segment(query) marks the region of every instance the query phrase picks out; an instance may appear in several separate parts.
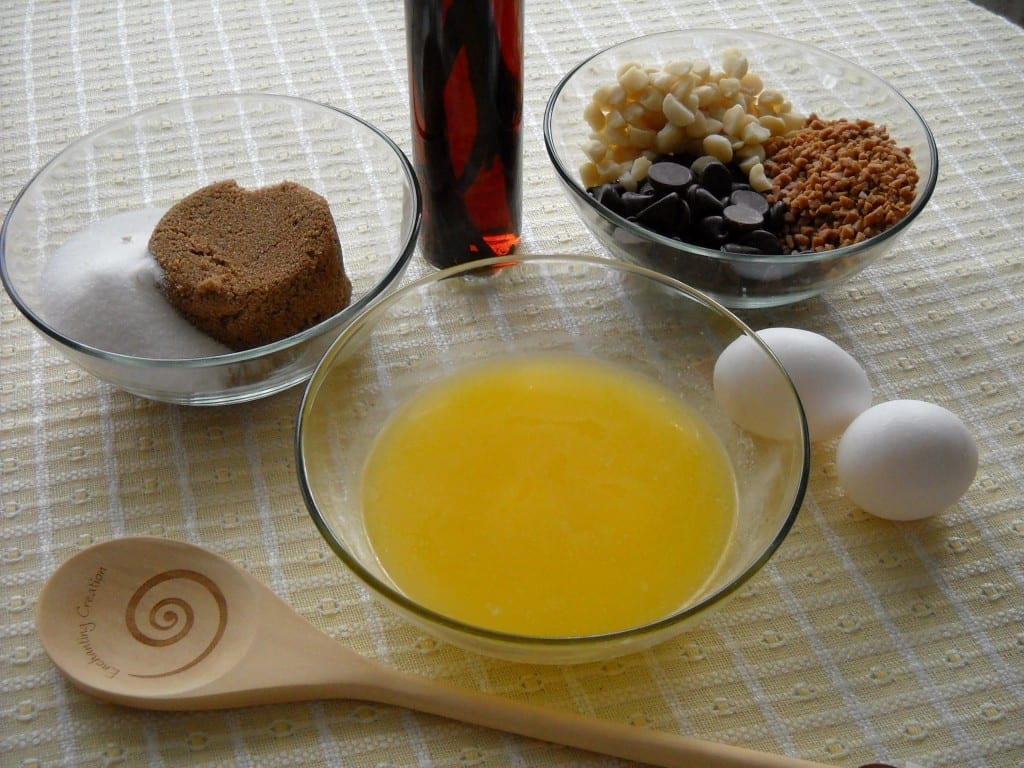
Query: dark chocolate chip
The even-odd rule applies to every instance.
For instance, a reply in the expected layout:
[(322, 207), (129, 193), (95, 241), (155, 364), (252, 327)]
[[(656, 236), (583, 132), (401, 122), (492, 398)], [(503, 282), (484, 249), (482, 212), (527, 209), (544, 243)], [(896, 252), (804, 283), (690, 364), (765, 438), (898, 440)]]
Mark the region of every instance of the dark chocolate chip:
[(680, 209), (683, 202), (676, 193), (672, 192), (655, 201), (637, 214), (636, 221), (643, 226), (669, 236), (675, 234), (678, 228)]
[(692, 216), (690, 208), (688, 204), (684, 199), (680, 198), (679, 203), (680, 204), (677, 222), (677, 231), (679, 235), (684, 236), (688, 235), (692, 221)]
[(730, 228), (737, 231), (747, 231), (755, 229), (763, 225), (764, 218), (762, 213), (745, 205), (732, 204), (724, 208), (723, 213), (723, 217)]
[(726, 165), (719, 161), (707, 162), (696, 176), (699, 185), (717, 197), (724, 197), (730, 194), (732, 187), (732, 173)]
[(714, 155), (702, 155), (693, 160), (690, 166), (690, 168), (695, 177), (699, 179), (705, 167), (712, 163), (721, 163)]
[(737, 205), (744, 205), (757, 211), (763, 216), (767, 214), (769, 210), (769, 204), (767, 199), (764, 195), (749, 188), (745, 189), (734, 186), (730, 199), (731, 203)]
[(780, 242), (776, 235), (769, 231), (762, 229), (756, 229), (743, 236), (741, 243), (747, 245), (757, 248), (761, 253), (768, 254), (782, 254), (782, 247)]
[(619, 192), (615, 184), (606, 183), (592, 189), (591, 193), (598, 203), (617, 213), (621, 214), (624, 210), (622, 200)]
[(701, 218), (697, 224), (697, 228), (702, 238), (707, 241), (717, 246), (723, 244), (727, 238), (727, 233), (724, 220), (721, 216), (712, 215)]
[(667, 193), (684, 191), (693, 181), (693, 175), (690, 169), (680, 163), (664, 161), (653, 163), (648, 172), (648, 178), (656, 190)]
[(695, 218), (701, 218), (708, 215), (720, 215), (724, 209), (720, 199), (709, 191), (702, 187), (694, 186), (689, 189), (687, 193), (687, 201)]
[(625, 191), (620, 197), (622, 203), (623, 213), (627, 217), (636, 215), (642, 210), (651, 204), (656, 197), (652, 194), (646, 194), (639, 192)]
[(780, 200), (770, 206), (768, 217), (771, 228), (777, 231), (781, 229), (784, 223), (787, 210), (786, 204)]

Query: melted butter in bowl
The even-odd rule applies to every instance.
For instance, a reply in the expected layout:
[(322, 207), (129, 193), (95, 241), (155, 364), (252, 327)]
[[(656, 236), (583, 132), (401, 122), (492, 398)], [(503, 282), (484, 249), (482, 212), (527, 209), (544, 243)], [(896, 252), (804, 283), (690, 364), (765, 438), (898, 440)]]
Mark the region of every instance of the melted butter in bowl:
[(407, 596), (444, 615), (469, 624), (515, 634), (545, 637), (592, 635), (624, 630), (664, 618), (695, 600), (718, 567), (733, 531), (736, 511), (735, 482), (728, 457), (712, 429), (671, 391), (624, 368), (581, 357), (558, 356), (508, 357), (462, 370), (424, 389), (400, 407), (381, 431), (367, 458), (361, 495), (368, 535), (383, 568)]
[(753, 332), (723, 308), (692, 289), (641, 267), (585, 255), (535, 256), (487, 260), (436, 272), (398, 289), (362, 312), (325, 353), (306, 389), (297, 422), (296, 459), (300, 487), (313, 520), (354, 581), (425, 633), (474, 651), (526, 663), (582, 663), (637, 651), (676, 636), (740, 589), (782, 544), (801, 503), (810, 464), (806, 425), (795, 390), (779, 395), (781, 431), (776, 439), (763, 438), (738, 425), (716, 399), (712, 381), (714, 362), (735, 339), (749, 337), (770, 366), (780, 366)]

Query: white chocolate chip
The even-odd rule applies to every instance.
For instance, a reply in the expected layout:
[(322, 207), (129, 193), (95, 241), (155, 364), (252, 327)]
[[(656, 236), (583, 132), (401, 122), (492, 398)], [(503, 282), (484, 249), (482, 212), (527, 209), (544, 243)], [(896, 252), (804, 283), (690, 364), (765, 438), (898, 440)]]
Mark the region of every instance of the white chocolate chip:
[(764, 143), (773, 136), (781, 136), (803, 127), (804, 117), (792, 111), (792, 106), (777, 89), (765, 89), (761, 77), (750, 71), (747, 57), (736, 48), (723, 53), (721, 70), (714, 70), (707, 61), (672, 60), (660, 68), (627, 61), (618, 68), (615, 81), (598, 87), (584, 110), (584, 119), (592, 130), (591, 141), (582, 148), (590, 161), (581, 166), (581, 175), (587, 186), (620, 179), (631, 185), (642, 179), (649, 164), (635, 162), (660, 154), (710, 154), (725, 162), (738, 161), (747, 175), (760, 174), (754, 187), (770, 184), (764, 176)]

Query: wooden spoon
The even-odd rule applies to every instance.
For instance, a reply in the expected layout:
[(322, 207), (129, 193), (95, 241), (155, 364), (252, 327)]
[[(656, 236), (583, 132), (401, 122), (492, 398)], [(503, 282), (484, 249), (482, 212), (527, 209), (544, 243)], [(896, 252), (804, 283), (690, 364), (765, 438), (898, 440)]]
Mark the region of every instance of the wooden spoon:
[(57, 667), (75, 684), (96, 697), (126, 706), (170, 710), (195, 710), (325, 698), (349, 698), (401, 706), (465, 722), (654, 765), (713, 765), (717, 767), (824, 768), (821, 764), (540, 708), (500, 697), (452, 687), (397, 671), (361, 657), (315, 629), (261, 582), (222, 557), (187, 543), (146, 537), (117, 539), (96, 545), (73, 556), (54, 573), (38, 597), (37, 626), (42, 644)]

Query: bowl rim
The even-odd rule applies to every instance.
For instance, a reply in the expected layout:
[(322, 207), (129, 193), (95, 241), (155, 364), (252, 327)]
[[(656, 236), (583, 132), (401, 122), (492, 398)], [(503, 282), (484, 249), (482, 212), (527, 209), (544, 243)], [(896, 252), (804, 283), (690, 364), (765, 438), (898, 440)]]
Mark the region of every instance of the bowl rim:
[[(493, 644), (554, 649), (593, 645), (606, 645), (656, 634), (683, 622), (720, 603), (736, 592), (758, 573), (780, 547), (793, 526), (803, 503), (809, 482), (811, 446), (805, 412), (794, 384), (779, 359), (751, 328), (725, 306), (702, 292), (671, 277), (645, 267), (601, 256), (553, 253), (494, 257), (438, 270), (406, 284), (375, 303), (345, 328), (326, 351), (305, 386), (298, 408), (294, 434), (294, 454), (301, 495), (312, 520), (328, 546), (364, 587), (368, 587), (385, 601), (435, 626)], [(371, 573), (336, 537), (325, 515), (318, 507), (307, 476), (303, 447), (304, 426), (312, 404), (336, 357), (349, 342), (360, 338), (363, 330), (374, 318), (410, 294), (430, 285), (488, 270), (551, 262), (567, 262), (607, 268), (642, 276), (678, 291), (729, 320), (746, 337), (750, 339), (773, 360), (788, 384), (800, 417), (802, 458), (799, 477), (792, 503), (784, 521), (760, 554), (732, 581), (694, 603), (647, 624), (608, 632), (567, 636), (536, 636), (490, 629), (463, 622), (423, 606)]]
[[(893, 238), (909, 225), (925, 207), (937, 187), (939, 164), (938, 149), (932, 130), (916, 107), (898, 90), (884, 79), (859, 65), (812, 44), (762, 31), (701, 27), (670, 30), (633, 37), (600, 49), (571, 68), (559, 81), (551, 92), (545, 107), (542, 123), (542, 130), (545, 148), (550, 161), (562, 184), (600, 217), (625, 230), (632, 236), (684, 254), (698, 255), (707, 259), (729, 264), (772, 265), (798, 265), (824, 263), (845, 259)], [(818, 55), (849, 67), (885, 88), (907, 107), (923, 131), (930, 161), (930, 171), (927, 178), (919, 180), (920, 192), (907, 214), (886, 230), (859, 243), (825, 251), (759, 255), (729, 253), (675, 240), (643, 227), (602, 206), (583, 188), (579, 179), (564, 167), (554, 147), (553, 116), (557, 100), (577, 73), (600, 58), (618, 49), (644, 41), (683, 35), (734, 36), (760, 39), (764, 45), (787, 45), (811, 51)]]
[[(178, 99), (150, 106), (107, 122), (70, 142), (39, 168), (13, 199), (0, 229), (0, 279), (8, 295), (22, 315), (50, 340), (90, 358), (133, 367), (177, 369), (200, 369), (246, 363), (299, 346), (346, 322), (387, 290), (403, 274), (414, 254), (422, 219), (422, 192), (412, 163), (398, 144), (373, 124), (349, 111), (329, 104), (291, 95), (252, 91), (239, 91)], [(19, 294), (8, 271), (6, 243), (8, 228), (18, 209), (19, 204), (40, 177), (74, 150), (121, 126), (143, 117), (171, 110), (180, 110), (187, 105), (197, 105), (219, 101), (295, 103), (305, 108), (329, 112), (370, 132), (392, 150), (400, 165), (400, 170), (411, 191), (410, 202), (414, 216), (409, 235), (400, 252), (381, 279), (367, 292), (333, 315), (298, 333), (264, 345), (212, 356), (191, 358), (152, 358), (109, 351), (80, 342), (48, 325)]]

